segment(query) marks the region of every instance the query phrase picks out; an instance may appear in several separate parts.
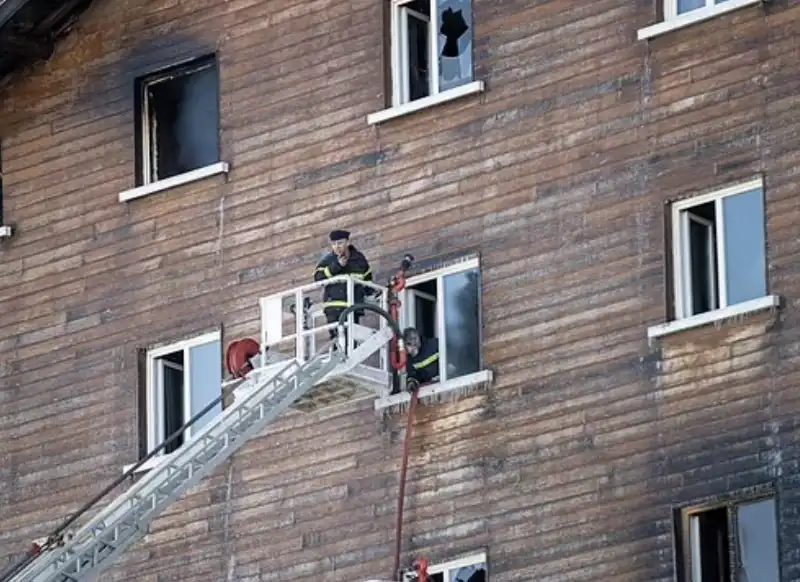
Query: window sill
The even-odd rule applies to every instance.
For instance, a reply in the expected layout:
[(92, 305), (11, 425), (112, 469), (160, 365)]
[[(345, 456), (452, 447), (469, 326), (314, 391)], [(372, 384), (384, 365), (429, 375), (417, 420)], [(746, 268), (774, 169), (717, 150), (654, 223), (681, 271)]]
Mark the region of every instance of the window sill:
[(644, 40), (656, 37), (669, 32), (711, 19), (716, 17), (742, 8), (748, 6), (758, 4), (766, 0), (726, 0), (728, 2), (694, 10), (676, 17), (638, 30), (637, 33), (638, 40)]
[(678, 332), (697, 328), (729, 318), (750, 314), (759, 311), (779, 307), (781, 298), (777, 295), (769, 295), (767, 296), (717, 310), (649, 327), (647, 331), (648, 340), (673, 334)]
[(0, 239), (9, 238), (11, 237), (13, 233), (13, 229), (9, 226), (0, 226)]
[[(493, 374), (491, 370), (483, 370), (478, 372), (446, 381), (442, 383), (431, 384), (420, 388), (418, 393), (420, 399), (435, 396), (439, 396), (455, 391), (478, 386), (484, 384), (490, 384), (493, 380)], [(376, 400), (374, 405), (376, 412), (393, 406), (410, 402), (410, 395), (407, 391), (399, 394), (390, 395)]]
[(218, 162), (207, 166), (168, 178), (121, 192), (118, 196), (120, 202), (125, 202), (170, 189), (182, 185), (203, 179), (218, 174), (227, 174), (229, 170), (229, 165), (225, 162)]
[[(142, 473), (147, 472), (157, 467), (161, 462), (170, 457), (170, 455), (160, 455), (154, 457), (150, 459), (134, 471), (134, 474), (138, 474)], [(135, 463), (123, 466), (123, 474), (127, 472), (137, 464)]]
[(367, 115), (367, 123), (373, 125), (447, 102), (466, 96), (483, 92), (485, 88), (484, 81), (476, 81), (427, 97)]

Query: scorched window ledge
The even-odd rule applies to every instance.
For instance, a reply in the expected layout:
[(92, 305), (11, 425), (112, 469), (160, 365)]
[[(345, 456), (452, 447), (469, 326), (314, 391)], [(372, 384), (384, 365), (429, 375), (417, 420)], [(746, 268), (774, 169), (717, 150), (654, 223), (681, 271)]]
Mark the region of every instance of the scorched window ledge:
[(767, 296), (736, 304), (723, 308), (691, 316), (649, 327), (647, 331), (648, 340), (652, 341), (654, 339), (690, 329), (694, 329), (731, 318), (756, 313), (756, 312), (780, 307), (780, 295), (767, 295)]
[(692, 10), (683, 14), (665, 20), (638, 30), (637, 35), (638, 40), (646, 40), (701, 22), (712, 19), (718, 16), (749, 6), (762, 3), (766, 0), (727, 0), (726, 2)]
[[(491, 384), (494, 378), (492, 370), (482, 370), (477, 372), (447, 380), (444, 382), (426, 385), (420, 388), (418, 394), (420, 398), (441, 396), (461, 390), (474, 388)], [(402, 393), (391, 395), (376, 399), (374, 405), (376, 412), (394, 406), (410, 402), (411, 396), (407, 391)]]
[(193, 182), (201, 180), (214, 175), (225, 174), (229, 173), (229, 165), (225, 162), (218, 162), (213, 164), (161, 180), (160, 180), (124, 191), (119, 194), (119, 202), (124, 203), (139, 198), (170, 189)]
[(406, 115), (463, 97), (484, 92), (485, 86), (483, 81), (473, 81), (473, 82), (463, 85), (429, 96), (388, 108), (368, 115), (367, 120), (368, 124), (373, 125)]

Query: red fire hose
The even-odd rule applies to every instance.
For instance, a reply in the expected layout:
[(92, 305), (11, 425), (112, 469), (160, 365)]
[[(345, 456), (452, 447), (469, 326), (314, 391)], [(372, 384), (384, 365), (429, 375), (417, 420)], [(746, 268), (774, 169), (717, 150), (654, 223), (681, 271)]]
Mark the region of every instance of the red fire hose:
[(412, 432), (416, 408), (418, 401), (418, 391), (416, 388), (411, 391), (411, 398), (404, 441), (400, 480), (396, 528), (396, 540), (394, 570), (394, 575), (400, 581), (400, 560), (402, 541), (402, 529), (404, 505), (406, 477)]
[[(392, 294), (389, 303), (390, 313), (392, 318), (395, 322), (399, 321), (399, 312), (400, 302), (396, 295), (405, 288), (405, 274), (404, 269), (401, 269), (392, 280), (391, 290)], [(393, 336), (391, 346), (391, 364), (394, 369), (399, 372), (405, 368), (407, 361), (406, 351), (403, 350), (398, 353), (397, 344), (399, 338)]]

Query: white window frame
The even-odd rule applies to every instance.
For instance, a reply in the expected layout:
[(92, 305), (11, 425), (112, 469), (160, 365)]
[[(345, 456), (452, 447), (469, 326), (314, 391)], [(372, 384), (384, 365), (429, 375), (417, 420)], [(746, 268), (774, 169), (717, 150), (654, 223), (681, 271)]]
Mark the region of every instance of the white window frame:
[[(687, 250), (691, 245), (690, 223), (694, 222), (706, 228), (709, 252), (706, 258), (709, 266), (709, 280), (708, 285), (711, 296), (709, 300), (712, 311), (720, 308), (719, 297), (725, 288), (724, 282), (719, 282), (718, 267), (714, 259), (719, 254), (719, 245), (717, 245), (717, 254), (714, 253), (714, 233), (715, 225), (712, 221), (686, 212), (680, 214), (682, 222), (680, 226), (681, 234), (680, 247), (681, 245), (682, 270), (679, 276), (683, 278), (683, 295), (681, 301), (685, 301), (686, 305), (680, 304), (686, 313), (683, 317), (688, 317), (694, 307), (692, 290), (694, 283), (691, 270), (691, 262), (688, 258)], [(720, 293), (716, 292), (718, 285), (721, 285)], [(715, 205), (715, 214), (719, 206)]]
[[(404, 312), (403, 317), (404, 326), (418, 327), (416, 319), (416, 309), (413, 308), (416, 301), (427, 301), (433, 303), (435, 309), (436, 303), (436, 297), (427, 293), (413, 289), (409, 289), (406, 294), (402, 303)], [(437, 311), (437, 317), (434, 323), (434, 331), (436, 336), (439, 337), (439, 320)]]
[(725, 256), (724, 215), (722, 209), (722, 202), (725, 198), (759, 188), (763, 197), (763, 180), (760, 178), (673, 203), (671, 215), (672, 221), (673, 282), (675, 313), (675, 319), (683, 319), (691, 317), (691, 259), (689, 255), (689, 234), (688, 230), (689, 220), (686, 210), (714, 201), (717, 238), (716, 243), (716, 280), (714, 288), (717, 296), (716, 309), (711, 311), (723, 310), (729, 307), (727, 297)]
[[(410, 88), (407, 82), (408, 67), (403, 65), (408, 54), (407, 27), (403, 26), (404, 21), (401, 8), (412, 0), (390, 0), (390, 31), (391, 105), (387, 108), (367, 115), (367, 123), (371, 125), (377, 124), (470, 95), (481, 93), (486, 89), (483, 81), (475, 79), (475, 58), (473, 49), (471, 77), (472, 81), (441, 91), (439, 85), (438, 37), (439, 37), (438, 11), (435, 0), (429, 0), (431, 15), (429, 22), (428, 47), (429, 63), (429, 96), (412, 101), (402, 99), (409, 94)], [(473, 22), (470, 32), (474, 46), (475, 39)]]
[(766, 0), (728, 0), (721, 3), (711, 4), (707, 3), (705, 7), (700, 8), (678, 15), (677, 10), (677, 0), (663, 0), (663, 21), (645, 27), (637, 31), (637, 40), (647, 40), (681, 28), (712, 19), (718, 16), (738, 10), (745, 7), (760, 4)]
[(678, 15), (678, 10), (679, 0), (663, 0), (663, 11), (665, 20), (671, 20), (683, 15), (700, 10), (710, 10), (724, 3), (717, 0), (705, 0), (705, 6)]
[[(221, 331), (215, 331), (171, 344), (148, 350), (146, 357), (146, 382), (145, 387), (146, 393), (145, 404), (146, 408), (147, 444), (147, 455), (165, 439), (165, 429), (163, 419), (164, 406), (163, 389), (163, 368), (166, 366), (183, 370), (184, 377), (183, 390), (183, 405), (184, 425), (191, 417), (191, 360), (189, 356), (189, 349), (210, 343), (221, 342)], [(137, 471), (143, 471), (150, 470), (164, 459), (178, 451), (180, 447), (168, 454), (162, 450), (141, 466)], [(159, 359), (163, 356), (183, 350), (184, 362), (182, 367)], [(184, 433), (184, 442), (191, 437), (192, 427), (188, 427)], [(134, 464), (124, 466), (123, 471), (130, 469)], [(222, 377), (220, 373), (220, 387), (222, 384)]]
[(461, 568), (483, 564), (486, 569), (486, 580), (489, 581), (489, 568), (486, 551), (473, 554), (457, 559), (442, 563), (430, 565), (427, 570), (429, 577), (438, 574), (443, 574), (443, 582), (455, 582), (449, 578), (452, 571)]
[(410, 95), (410, 87), (408, 73), (408, 30), (407, 21), (409, 13), (422, 20), (427, 20), (428, 24), (429, 98), (439, 94), (438, 29), (438, 12), (435, 0), (426, 0), (429, 4), (430, 17), (413, 11), (405, 6), (415, 0), (392, 0), (390, 22), (391, 30), (392, 94), (392, 106), (396, 107), (409, 103)]
[(439, 383), (447, 383), (447, 354), (446, 349), (447, 335), (444, 305), (441, 299), (443, 295), (443, 283), (444, 277), (475, 269), (480, 269), (480, 262), (479, 257), (473, 257), (439, 269), (407, 278), (405, 288), (400, 294), (399, 298), (403, 306), (401, 313), (401, 328), (407, 327), (408, 313), (412, 311), (410, 294), (417, 293), (412, 287), (432, 280), (436, 280), (437, 289), (436, 316), (435, 326), (439, 348)]

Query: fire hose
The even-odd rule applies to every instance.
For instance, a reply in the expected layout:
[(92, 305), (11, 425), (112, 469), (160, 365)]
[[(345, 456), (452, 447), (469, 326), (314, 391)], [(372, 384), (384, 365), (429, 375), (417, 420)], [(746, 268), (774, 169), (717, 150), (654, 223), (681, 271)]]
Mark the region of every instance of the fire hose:
[[(371, 305), (354, 305), (347, 308), (341, 313), (338, 324), (339, 330), (339, 337), (344, 337), (344, 326), (349, 313), (358, 309), (372, 310), (387, 319), (394, 332), (391, 345), (391, 364), (394, 370), (400, 374), (401, 378), (405, 378), (405, 369), (407, 362), (407, 355), (402, 334), (398, 326), (400, 302), (398, 295), (405, 287), (405, 273), (414, 260), (413, 256), (406, 254), (402, 260), (400, 269), (389, 281), (389, 287), (391, 294), (389, 301), (389, 315), (383, 310)], [(405, 389), (411, 393), (411, 398), (404, 441), (399, 485), (394, 564), (392, 576), (393, 580), (402, 580), (402, 572), (400, 568), (400, 562), (402, 547), (402, 530), (406, 481), (411, 439), (416, 409), (418, 402), (418, 382), (414, 379), (405, 381)], [(420, 582), (427, 582), (427, 561), (418, 559), (414, 564)]]

